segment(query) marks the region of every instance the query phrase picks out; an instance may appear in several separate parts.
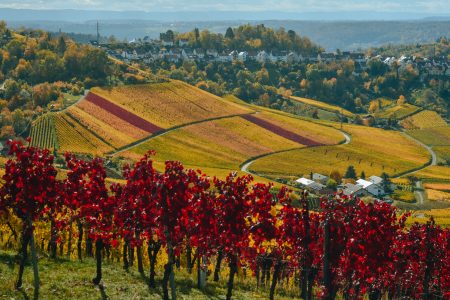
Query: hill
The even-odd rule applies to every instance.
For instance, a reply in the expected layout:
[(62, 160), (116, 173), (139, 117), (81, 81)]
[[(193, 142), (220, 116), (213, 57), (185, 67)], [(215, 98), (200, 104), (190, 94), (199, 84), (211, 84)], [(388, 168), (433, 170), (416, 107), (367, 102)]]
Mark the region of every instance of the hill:
[[(354, 125), (344, 125), (343, 130), (349, 134), (353, 140), (348, 144), (333, 146), (324, 146), (305, 149), (297, 149), (264, 157), (255, 161), (249, 168), (258, 175), (267, 175), (273, 177), (298, 177), (315, 172), (327, 175), (333, 171), (337, 171), (343, 174), (349, 165), (354, 166), (359, 175), (363, 171), (368, 174), (380, 175), (384, 172), (392, 176), (423, 166), (429, 162), (429, 155), (425, 149), (398, 132)], [(336, 123), (331, 125), (338, 127)]]

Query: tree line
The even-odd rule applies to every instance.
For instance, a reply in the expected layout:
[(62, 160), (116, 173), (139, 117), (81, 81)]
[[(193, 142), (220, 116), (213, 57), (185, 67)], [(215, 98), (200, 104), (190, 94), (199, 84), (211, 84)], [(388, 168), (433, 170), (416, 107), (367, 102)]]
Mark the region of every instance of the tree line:
[(270, 285), (269, 299), (274, 299), (277, 283), (298, 278), (299, 293), (303, 299), (334, 299), (342, 294), (345, 299), (359, 299), (366, 296), (370, 299), (380, 299), (385, 294), (390, 299), (410, 298), (443, 299), (450, 294), (450, 259), (449, 252), (450, 230), (439, 227), (432, 219), (424, 224), (404, 225), (409, 214), (399, 214), (396, 208), (383, 202), (366, 203), (339, 195), (322, 198), (319, 211), (310, 211), (306, 192), (301, 193), (299, 205), (295, 205), (293, 192), (284, 187), (275, 192), (271, 184), (254, 183), (251, 175), (241, 176), (232, 173), (225, 179), (211, 178), (199, 170), (185, 169), (181, 163), (168, 160), (162, 173), (155, 170), (152, 159), (154, 152), (149, 152), (133, 166), (126, 166), (123, 172), (125, 183), (108, 185), (102, 159), (83, 160), (70, 153), (65, 154), (67, 174), (60, 180), (50, 150), (34, 148), (15, 141), (10, 143), (10, 160), (6, 163), (0, 195), (0, 207), (5, 223), (12, 214), (21, 220), (22, 227), (19, 270), (16, 288), (22, 287), (22, 277), (30, 244), (35, 280), (35, 297), (39, 292), (39, 279), (34, 232), (36, 224), (43, 223), (50, 227), (48, 249), (51, 258), (56, 258), (58, 244), (63, 233), (69, 232), (68, 249), (72, 248), (72, 240), (77, 236), (76, 247), (79, 260), (83, 258), (82, 240), (86, 239), (86, 255), (96, 257), (97, 270), (93, 282), (97, 286), (102, 280), (102, 261), (111, 248), (122, 246), (122, 261), (126, 270), (129, 266), (130, 249), (136, 249), (138, 270), (144, 274), (143, 250), (146, 246), (149, 259), (149, 288), (155, 287), (155, 263), (161, 259), (161, 250), (167, 254), (162, 277), (163, 298), (169, 299), (169, 285), (172, 299), (176, 298), (174, 275), (180, 259), (185, 259), (190, 273), (197, 266), (199, 288), (205, 288), (207, 265), (215, 262), (214, 281), (218, 281), (222, 262), (226, 261), (229, 268), (226, 299), (231, 299), (234, 286), (234, 280), (239, 268), (245, 267), (251, 270), (258, 286)]

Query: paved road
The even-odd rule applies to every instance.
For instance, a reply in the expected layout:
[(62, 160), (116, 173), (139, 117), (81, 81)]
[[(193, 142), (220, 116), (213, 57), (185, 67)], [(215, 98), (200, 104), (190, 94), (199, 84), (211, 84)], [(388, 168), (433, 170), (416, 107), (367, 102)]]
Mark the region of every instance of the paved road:
[(430, 163), (423, 166), (422, 168), (409, 172), (397, 177), (402, 177), (407, 176), (413, 174), (430, 166), (434, 166), (437, 165), (437, 156), (433, 149), (425, 144), (409, 135), (405, 132), (402, 131), (401, 133), (408, 138), (414, 141), (418, 144), (425, 148), (430, 154), (431, 156), (431, 161)]
[[(284, 152), (286, 152), (299, 149), (305, 149), (305, 147), (297, 147), (299, 148), (295, 148), (268, 153), (254, 158), (248, 161), (244, 164), (241, 167), (241, 171), (245, 172), (252, 175), (258, 175), (249, 171), (249, 167), (257, 160), (268, 156)], [(344, 143), (342, 143), (343, 145), (348, 144), (352, 141), (351, 136), (345, 132), (340, 130), (340, 131), (343, 135), (345, 139)]]
[(417, 181), (416, 184), (416, 188), (419, 189), (414, 192), (417, 202), (418, 205), (423, 205), (426, 200), (426, 198), (422, 183), (421, 181)]
[(249, 112), (251, 113), (239, 114), (231, 115), (212, 118), (202, 120), (176, 126), (156, 133), (143, 139), (119, 149), (109, 153), (107, 154), (113, 156), (117, 154), (131, 149), (137, 146), (145, 143), (154, 138), (165, 135), (166, 134), (179, 129), (193, 125), (207, 122), (217, 120), (236, 117), (241, 116), (255, 114), (258, 112)]

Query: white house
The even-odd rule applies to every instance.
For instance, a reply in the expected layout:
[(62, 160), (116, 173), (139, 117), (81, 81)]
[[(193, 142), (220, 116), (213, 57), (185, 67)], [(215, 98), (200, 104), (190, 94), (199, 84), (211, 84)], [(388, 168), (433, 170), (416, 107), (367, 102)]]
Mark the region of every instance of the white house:
[(203, 59), (205, 56), (205, 51), (203, 49), (199, 48), (198, 48), (196, 49), (195, 49), (193, 53), (200, 59)]
[(245, 62), (246, 61), (248, 56), (248, 52), (244, 51), (240, 52), (239, 53), (237, 59), (242, 62)]
[(374, 176), (370, 176), (369, 178), (369, 182), (370, 181), (375, 184), (379, 184), (383, 182), (383, 179), (381, 177), (373, 175)]
[(261, 63), (267, 62), (269, 59), (269, 54), (263, 50), (261, 51), (259, 51), (256, 56), (256, 60)]
[(312, 180), (303, 177), (298, 179), (295, 181), (304, 187), (313, 190), (319, 191), (325, 188), (325, 186)]
[(294, 63), (302, 61), (303, 57), (302, 56), (297, 54), (297, 53), (291, 51), (291, 52), (288, 53), (286, 60), (289, 63)]
[[(365, 179), (360, 179), (356, 181), (357, 184), (361, 186), (371, 194), (378, 197), (381, 196), (383, 196), (385, 193), (384, 189), (378, 184), (373, 183), (375, 182), (364, 180)], [(377, 180), (377, 178), (374, 179)]]
[(356, 184), (349, 183), (345, 184), (342, 190), (345, 196), (352, 196), (359, 197), (366, 196), (369, 194), (361, 185), (357, 184)]
[(225, 52), (220, 52), (222, 53), (219, 53), (215, 59), (218, 62), (230, 62), (231, 60), (231, 58), (229, 54)]

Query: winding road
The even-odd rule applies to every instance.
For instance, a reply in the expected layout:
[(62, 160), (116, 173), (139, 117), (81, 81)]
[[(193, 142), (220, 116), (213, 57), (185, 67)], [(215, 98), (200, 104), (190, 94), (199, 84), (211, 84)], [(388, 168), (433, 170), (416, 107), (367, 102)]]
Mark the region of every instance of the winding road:
[(424, 148), (430, 153), (431, 157), (431, 161), (420, 168), (409, 172), (396, 177), (394, 178), (404, 177), (410, 175), (411, 175), (430, 166), (436, 166), (437, 164), (437, 156), (436, 154), (431, 147), (425, 144), (411, 136), (406, 133), (407, 132), (402, 131), (401, 133), (406, 137), (415, 142)]
[[(241, 165), (241, 171), (253, 175), (255, 175), (263, 177), (265, 177), (260, 175), (252, 173), (253, 172), (249, 171), (249, 167), (257, 160), (262, 158), (265, 157), (280, 153), (287, 152), (294, 150), (300, 149), (311, 148), (309, 147), (296, 147), (298, 148), (294, 148), (273, 152), (254, 157), (249, 160), (245, 162)], [(350, 143), (352, 139), (351, 140), (351, 136), (347, 133), (343, 131), (338, 129), (341, 133), (344, 136), (345, 140), (341, 145), (345, 145)]]
[(127, 145), (123, 147), (109, 153), (107, 154), (113, 156), (119, 153), (127, 151), (135, 147), (145, 143), (157, 137), (162, 136), (176, 130), (193, 125), (218, 120), (230, 118), (255, 114), (258, 112), (254, 111), (256, 112), (252, 112), (241, 114), (230, 115), (217, 117), (186, 123), (176, 126), (157, 132), (136, 142)]

